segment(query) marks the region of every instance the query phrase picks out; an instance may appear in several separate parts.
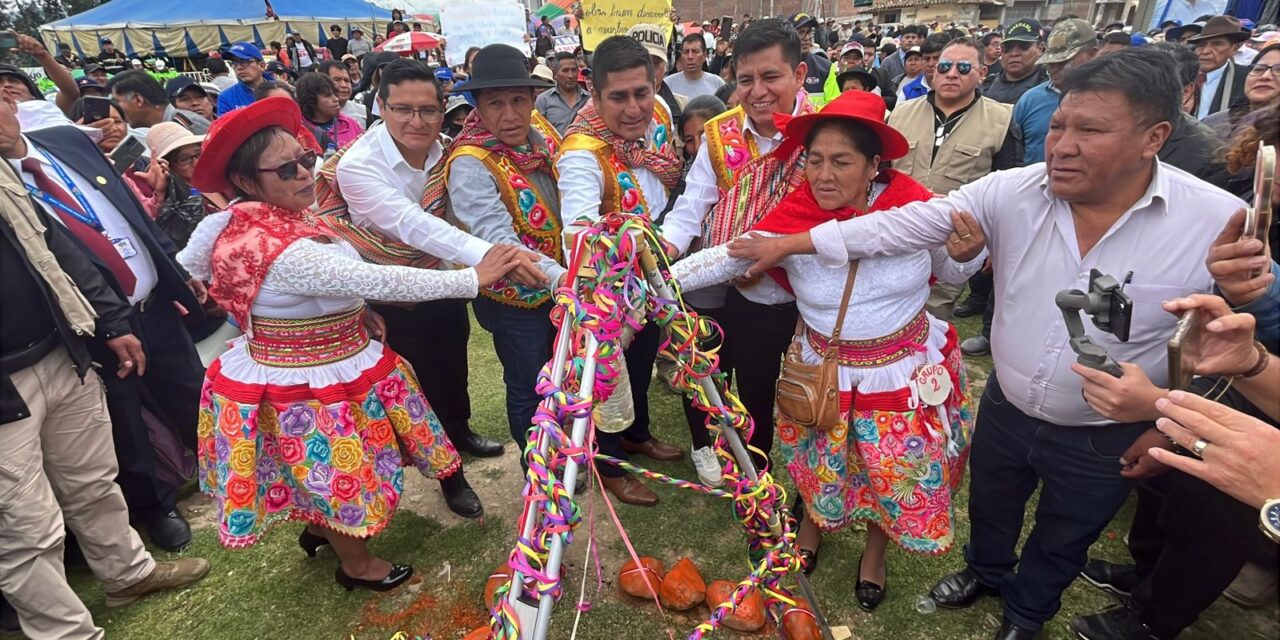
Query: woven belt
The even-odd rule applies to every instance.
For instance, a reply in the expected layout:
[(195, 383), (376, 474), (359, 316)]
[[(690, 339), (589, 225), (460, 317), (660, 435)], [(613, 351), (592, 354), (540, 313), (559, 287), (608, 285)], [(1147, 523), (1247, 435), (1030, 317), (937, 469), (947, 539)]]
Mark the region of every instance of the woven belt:
[[(838, 362), (844, 365), (861, 368), (875, 367), (890, 364), (922, 350), (929, 331), (929, 322), (925, 313), (922, 309), (914, 318), (901, 328), (885, 336), (863, 340), (839, 340), (835, 344), (838, 350)], [(829, 338), (813, 330), (806, 325), (806, 335), (809, 345), (819, 354), (825, 353), (830, 343)]]
[(370, 339), (363, 325), (363, 306), (356, 309), (338, 314), (297, 320), (268, 318), (257, 316), (252, 317), (254, 336), (247, 340), (247, 350), (253, 360), (262, 364), (286, 368), (322, 365), (340, 361), (359, 353), (369, 344)]

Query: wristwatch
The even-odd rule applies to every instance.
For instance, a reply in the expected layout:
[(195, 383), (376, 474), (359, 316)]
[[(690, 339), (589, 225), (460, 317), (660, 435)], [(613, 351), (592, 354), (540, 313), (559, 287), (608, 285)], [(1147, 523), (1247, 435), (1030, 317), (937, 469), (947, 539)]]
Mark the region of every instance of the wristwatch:
[(1280, 498), (1274, 498), (1266, 501), (1261, 508), (1260, 515), (1260, 522), (1259, 526), (1263, 533), (1273, 542), (1280, 543)]

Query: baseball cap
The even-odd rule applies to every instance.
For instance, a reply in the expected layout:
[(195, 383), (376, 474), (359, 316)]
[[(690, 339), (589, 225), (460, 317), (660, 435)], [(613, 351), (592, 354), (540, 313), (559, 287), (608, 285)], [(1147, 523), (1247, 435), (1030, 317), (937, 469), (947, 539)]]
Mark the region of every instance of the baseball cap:
[(99, 71), (105, 72), (105, 68), (101, 65), (97, 63), (89, 63), (84, 65), (83, 69), (84, 75), (89, 75)]
[(198, 83), (193, 78), (186, 76), (178, 76), (169, 80), (165, 86), (165, 90), (168, 97), (172, 100), (186, 90), (193, 87), (203, 94), (207, 96), (207, 91)]
[(1060, 63), (1067, 62), (1086, 46), (1097, 41), (1097, 34), (1093, 27), (1086, 21), (1072, 18), (1057, 22), (1050, 34), (1046, 46), (1046, 50), (1039, 60), (1044, 64)]
[(253, 44), (248, 42), (237, 42), (228, 49), (227, 54), (235, 59), (263, 61), (263, 56), (259, 48)]
[(1006, 30), (1003, 39), (1004, 42), (1028, 42), (1033, 43), (1040, 42), (1042, 30), (1042, 27), (1038, 21), (1032, 18), (1026, 18), (1017, 21)]
[(473, 108), (467, 101), (465, 97), (461, 95), (453, 95), (448, 98), (445, 110), (445, 115), (447, 116), (458, 108), (464, 107)]
[(656, 25), (643, 23), (634, 25), (628, 30), (626, 35), (637, 40), (649, 53), (651, 57), (660, 58), (665, 65), (667, 61), (666, 42), (665, 30)]
[(38, 87), (32, 78), (20, 68), (14, 65), (6, 63), (0, 63), (0, 76), (8, 76), (13, 77), (21, 81), (27, 88), (33, 99), (38, 100), (44, 100), (44, 96), (40, 92)]
[(359, 59), (353, 54), (348, 53), (341, 56), (341, 61), (345, 63), (345, 62)]
[(1160, 23), (1158, 26), (1159, 29), (1163, 29), (1166, 27), (1181, 27), (1183, 23), (1178, 19), (1167, 19)]
[(87, 90), (96, 90), (101, 92), (105, 92), (104, 86), (89, 76), (82, 76), (75, 81), (82, 94)]
[(799, 12), (792, 15), (789, 19), (789, 21), (794, 29), (798, 30), (805, 27), (812, 27), (816, 28), (819, 24), (818, 19), (809, 14), (804, 12)]
[(913, 56), (923, 56), (920, 46), (913, 46), (905, 51), (903, 55), (904, 60), (909, 57)]
[(861, 44), (857, 42), (849, 42), (842, 47), (839, 53), (838, 57), (842, 57), (847, 53), (855, 52), (860, 56), (864, 55)]
[(450, 68), (442, 66), (435, 69), (434, 72), (436, 79), (442, 82), (447, 81), (454, 81), (454, 74)]

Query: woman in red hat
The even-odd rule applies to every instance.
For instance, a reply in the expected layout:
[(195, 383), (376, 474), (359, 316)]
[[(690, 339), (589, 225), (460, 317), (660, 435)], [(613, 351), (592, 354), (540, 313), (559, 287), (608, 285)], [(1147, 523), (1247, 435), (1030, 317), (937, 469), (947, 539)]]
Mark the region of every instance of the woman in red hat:
[[(859, 520), (867, 523), (868, 539), (859, 566), (855, 595), (859, 606), (871, 611), (883, 600), (886, 574), (885, 551), (889, 538), (908, 551), (939, 555), (951, 546), (954, 535), (953, 499), (962, 479), (973, 416), (954, 328), (924, 311), (932, 277), (960, 284), (981, 266), (984, 242), (974, 220), (969, 230), (956, 236), (947, 250), (861, 260), (857, 266), (824, 264), (815, 256), (792, 256), (767, 275), (795, 294), (803, 323), (796, 336), (802, 359), (816, 365), (829, 345), (838, 351), (842, 422), (826, 431), (805, 429), (781, 414), (776, 417), (783, 456), (803, 503), (799, 545), (807, 574), (815, 568), (820, 531), (833, 532)], [(807, 150), (803, 182), (752, 229), (767, 235), (798, 233), (827, 221), (866, 215), (932, 197), (932, 193), (904, 173), (882, 167), (881, 162), (902, 157), (909, 148), (904, 136), (884, 123), (885, 102), (874, 94), (856, 91), (844, 93), (817, 113), (777, 120), (785, 138), (774, 153), (788, 155), (800, 144)], [(730, 257), (726, 245), (697, 253), (673, 266), (673, 274), (686, 291), (742, 276), (753, 261)], [(842, 294), (852, 278), (850, 301), (837, 340), (830, 339), (842, 310)]]
[(469, 270), (441, 271), (366, 264), (351, 247), (326, 235), (312, 224), (307, 213), (314, 201), (314, 168), (318, 151), (294, 101), (270, 97), (218, 119), (207, 134), (191, 183), (199, 190), (237, 195), (228, 211), (206, 216), (177, 258), (195, 276), (211, 282), (210, 292), (246, 333), (209, 367), (202, 395), (198, 428), (201, 489), (217, 502), (220, 542), (230, 548), (254, 545), (271, 525), (289, 519), (308, 523), (298, 542), (313, 557), (317, 547), (328, 543), (341, 560), (335, 578), (343, 587), (388, 590), (408, 580), (413, 568), (370, 556), (364, 541), (386, 527), (403, 493), (403, 466), (412, 465), (428, 477), (443, 478), (460, 472), (460, 461), (408, 366), (393, 352), (368, 336), (364, 299), (411, 302), (448, 297), (475, 297), (478, 288), (495, 281), (514, 265), (512, 249)]

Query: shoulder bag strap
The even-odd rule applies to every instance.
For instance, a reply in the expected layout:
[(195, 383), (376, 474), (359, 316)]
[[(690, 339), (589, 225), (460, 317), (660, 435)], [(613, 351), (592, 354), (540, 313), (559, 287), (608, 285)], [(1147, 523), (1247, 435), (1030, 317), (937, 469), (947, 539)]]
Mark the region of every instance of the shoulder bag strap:
[(835, 348), (838, 341), (846, 314), (858, 271), (859, 261), (851, 261), (848, 275), (841, 302), (841, 306), (838, 315), (829, 343), (828, 352)]

